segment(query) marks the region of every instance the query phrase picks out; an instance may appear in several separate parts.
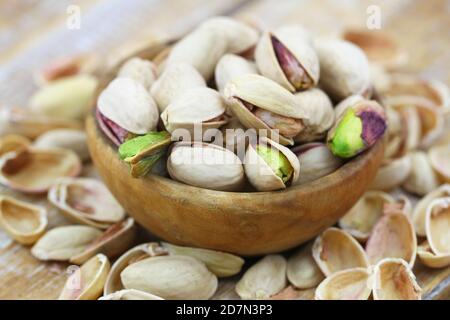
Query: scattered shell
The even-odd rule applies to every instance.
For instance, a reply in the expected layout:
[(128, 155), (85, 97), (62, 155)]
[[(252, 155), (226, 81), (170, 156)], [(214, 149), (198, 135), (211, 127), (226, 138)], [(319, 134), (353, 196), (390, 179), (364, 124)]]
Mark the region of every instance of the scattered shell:
[(165, 300), (157, 296), (143, 291), (132, 289), (124, 289), (99, 298), (99, 300)]
[(402, 157), (397, 159), (387, 160), (379, 169), (375, 178), (372, 182), (370, 186), (370, 190), (379, 190), (388, 191), (393, 189), (403, 184), (409, 176), (411, 172), (412, 163), (411, 158), (408, 154)]
[(309, 244), (295, 251), (292, 256), (291, 255), (287, 261), (287, 277), (290, 283), (296, 288), (301, 289), (305, 289), (312, 288), (318, 285), (324, 278), (323, 274), (317, 265), (312, 256), (311, 249), (312, 246)]
[(31, 141), (27, 138), (23, 136), (15, 134), (8, 134), (0, 137), (0, 156), (10, 152), (19, 152), (27, 148), (31, 143)]
[(255, 63), (244, 58), (240, 56), (232, 54), (225, 54), (219, 61), (215, 69), (215, 81), (219, 92), (223, 93), (226, 84), (235, 78), (244, 74), (257, 74), (258, 72)]
[(371, 274), (369, 270), (365, 268), (351, 268), (353, 269), (341, 270), (331, 275), (320, 283), (315, 292), (315, 300), (366, 300), (371, 296), (372, 289), (370, 281)]
[(438, 175), (441, 181), (448, 183), (450, 183), (450, 144), (447, 145), (433, 146), (428, 152), (428, 155), (431, 166)]
[(43, 149), (56, 148), (69, 149), (75, 152), (79, 157), (82, 161), (86, 161), (90, 158), (90, 154), (88, 149), (86, 133), (82, 130), (68, 129), (58, 129), (49, 131), (41, 135), (34, 141), (33, 146), (37, 148), (45, 148)]
[(445, 198), (439, 198), (432, 201), (427, 208), (426, 217), (426, 234), (428, 242), (434, 254), (438, 256), (446, 255), (450, 255), (450, 242), (449, 238), (450, 234), (450, 196)]
[(149, 90), (157, 78), (157, 69), (155, 65), (150, 61), (142, 59), (138, 57), (134, 57), (124, 62), (117, 74), (117, 78), (130, 78), (138, 82), (143, 85), (143, 87)]
[(450, 265), (450, 254), (436, 255), (432, 250), (427, 240), (426, 242), (426, 239), (423, 243), (418, 246), (418, 256), (422, 263), (427, 266), (431, 268), (444, 268)]
[(402, 186), (406, 191), (422, 196), (438, 188), (439, 184), (438, 179), (435, 173), (432, 168), (429, 160), (426, 153), (421, 151), (417, 151), (410, 154), (412, 165), (411, 172), (409, 176), (405, 181)]

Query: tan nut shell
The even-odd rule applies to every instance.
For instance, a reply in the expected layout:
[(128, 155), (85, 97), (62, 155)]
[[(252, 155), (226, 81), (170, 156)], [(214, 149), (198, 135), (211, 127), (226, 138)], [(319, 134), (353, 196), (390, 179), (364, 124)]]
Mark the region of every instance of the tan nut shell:
[(423, 264), (431, 268), (444, 268), (450, 265), (450, 254), (442, 254), (436, 255), (432, 250), (427, 240), (426, 242), (426, 239), (423, 243), (418, 246), (418, 251), (417, 251), (419, 259), (420, 259)]
[(4, 229), (4, 231), (16, 241), (22, 244), (27, 245), (35, 243), (43, 234), (48, 223), (46, 210), (44, 208), (27, 203), (10, 197), (0, 196), (0, 227)]
[(402, 185), (409, 176), (411, 172), (412, 164), (411, 157), (408, 155), (406, 155), (397, 159), (387, 160), (379, 169), (375, 178), (372, 182), (370, 186), (370, 190), (375, 190), (388, 191)]
[(222, 94), (226, 84), (231, 80), (241, 75), (246, 74), (257, 74), (258, 72), (255, 63), (244, 58), (240, 56), (232, 54), (224, 54), (219, 61), (215, 69), (215, 80), (217, 88)]
[(165, 300), (153, 294), (152, 294), (138, 290), (132, 289), (125, 289), (100, 297), (99, 300)]
[(276, 294), (286, 287), (287, 283), (286, 278), (286, 271), (287, 263), (285, 258), (280, 255), (267, 255), (249, 268), (244, 274), (243, 276), (236, 285), (236, 291), (242, 299), (267, 299)]
[(68, 279), (59, 297), (59, 300), (95, 300), (101, 296), (103, 287), (110, 268), (110, 264), (107, 257), (102, 254), (98, 254), (90, 259), (72, 274)]
[(125, 268), (120, 275), (123, 284), (126, 289), (136, 289), (159, 296), (164, 299), (179, 299), (199, 300), (211, 298), (217, 289), (218, 281), (216, 276), (209, 271), (203, 263), (189, 256), (183, 256), (172, 255), (168, 256), (151, 257), (134, 263)]
[(311, 244), (309, 244), (299, 249), (290, 256), (287, 261), (287, 277), (290, 283), (296, 288), (301, 289), (305, 289), (312, 288), (318, 285), (324, 278), (323, 274), (317, 265), (312, 256), (311, 249)]
[(338, 271), (348, 269), (359, 267), (367, 268), (369, 264), (368, 260), (364, 251), (360, 244), (348, 233), (342, 230), (333, 227), (327, 229), (318, 237), (316, 239), (313, 245), (312, 252), (314, 259), (321, 270), (327, 277)]
[(433, 170), (430, 163), (426, 153), (421, 151), (417, 151), (410, 154), (411, 159), (412, 163), (411, 173), (402, 185), (403, 188), (409, 192), (422, 196), (438, 188), (439, 184), (438, 179), (436, 174)]
[(0, 156), (10, 152), (16, 152), (27, 148), (31, 143), (31, 141), (27, 138), (23, 136), (15, 134), (6, 134), (8, 135), (1, 136), (0, 139)]
[(315, 290), (315, 300), (368, 300), (372, 292), (371, 279), (371, 274), (369, 270), (365, 268), (353, 268), (351, 269), (341, 270), (324, 279)]
[(135, 80), (140, 83), (148, 90), (149, 90), (157, 78), (157, 69), (155, 65), (150, 61), (142, 59), (138, 57), (133, 57), (124, 62), (124, 63), (119, 70), (117, 76), (119, 78), (130, 78)]
[(432, 250), (435, 255), (450, 255), (450, 241), (448, 241), (450, 233), (450, 197), (443, 198), (439, 198), (434, 200), (428, 205), (426, 215), (426, 232), (427, 240)]
[(75, 152), (83, 162), (90, 158), (90, 154), (87, 145), (87, 139), (86, 134), (83, 130), (67, 129), (57, 129), (49, 131), (41, 135), (34, 141), (33, 146), (37, 148), (56, 148), (69, 149)]
[(446, 145), (435, 146), (429, 149), (428, 154), (429, 160), (431, 165), (434, 170), (438, 175), (440, 180), (447, 183), (450, 183), (450, 144)]

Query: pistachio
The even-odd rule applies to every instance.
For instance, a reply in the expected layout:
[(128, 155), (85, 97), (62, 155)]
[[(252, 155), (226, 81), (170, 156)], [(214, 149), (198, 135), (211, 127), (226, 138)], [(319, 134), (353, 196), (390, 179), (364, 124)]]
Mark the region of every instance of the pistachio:
[(86, 134), (83, 130), (67, 129), (58, 129), (49, 131), (39, 136), (33, 143), (34, 147), (39, 148), (56, 148), (69, 149), (75, 152), (83, 162), (84, 161), (88, 160), (90, 157), (89, 151), (87, 145), (87, 139)]
[(73, 120), (83, 120), (87, 114), (97, 86), (97, 79), (88, 75), (77, 75), (68, 77), (55, 81), (39, 90), (31, 97), (29, 102), (31, 111), (36, 114), (51, 117)]
[(342, 270), (335, 273), (323, 280), (315, 290), (315, 300), (368, 300), (371, 294), (372, 290), (370, 279), (371, 274), (369, 270), (365, 268), (353, 268), (351, 269)]
[(97, 123), (105, 135), (117, 146), (118, 146), (127, 140), (134, 137), (135, 135), (129, 132), (114, 122), (107, 118), (100, 112), (97, 107), (95, 113)]
[(311, 245), (309, 244), (297, 250), (287, 261), (287, 277), (290, 283), (299, 289), (305, 289), (312, 288), (316, 286), (323, 280), (324, 276), (314, 260), (312, 256), (311, 249)]
[(152, 62), (136, 57), (126, 60), (119, 70), (117, 76), (119, 78), (130, 78), (138, 82), (143, 85), (143, 87), (149, 90), (155, 81), (157, 77), (157, 71), (156, 67)]
[(410, 155), (405, 155), (405, 156), (395, 159), (385, 161), (378, 171), (375, 178), (372, 182), (370, 186), (370, 190), (382, 190), (386, 191), (391, 190), (397, 187), (402, 185), (411, 173), (412, 163)]
[(430, 148), (428, 152), (428, 156), (430, 164), (438, 176), (440, 181), (450, 183), (450, 144), (448, 145), (435, 146)]
[(138, 290), (132, 289), (125, 289), (123, 290), (117, 291), (108, 295), (103, 296), (98, 299), (100, 300), (165, 300), (155, 295)]
[(286, 269), (287, 263), (285, 258), (280, 255), (267, 255), (252, 266), (247, 270), (237, 284), (235, 290), (242, 299), (267, 299), (276, 294), (286, 287), (287, 283), (286, 278)]
[(444, 268), (449, 266), (450, 264), (450, 254), (435, 254), (432, 250), (427, 240), (426, 239), (423, 243), (418, 246), (418, 256), (422, 263), (428, 267), (433, 268)]
[(438, 256), (446, 256), (450, 255), (450, 245), (448, 239), (450, 232), (450, 196), (445, 198), (440, 198), (433, 200), (427, 208), (426, 219), (426, 232), (427, 240), (434, 254)]
[(240, 56), (232, 54), (224, 54), (218, 62), (215, 71), (215, 81), (219, 92), (223, 93), (226, 84), (231, 80), (241, 75), (246, 74), (257, 74), (258, 72), (255, 63), (248, 60)]
[(211, 300), (240, 300), (240, 296), (236, 293), (235, 288), (237, 280), (231, 279), (220, 280), (218, 286), (217, 290), (213, 296), (212, 295)]
[(422, 196), (430, 192), (435, 189), (439, 186), (438, 178), (432, 168), (426, 153), (421, 151), (417, 151), (410, 154), (412, 165), (411, 172), (409, 176), (405, 181), (402, 186), (406, 191)]
[(20, 151), (27, 148), (31, 143), (31, 141), (27, 138), (23, 136), (15, 134), (10, 134), (0, 137), (0, 156), (10, 152), (15, 152)]

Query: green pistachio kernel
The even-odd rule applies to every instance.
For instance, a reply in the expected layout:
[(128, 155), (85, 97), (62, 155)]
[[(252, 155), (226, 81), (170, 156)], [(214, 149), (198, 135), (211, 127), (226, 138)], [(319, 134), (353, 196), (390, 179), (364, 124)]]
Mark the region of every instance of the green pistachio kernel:
[(270, 167), (278, 177), (282, 179), (284, 183), (290, 180), (293, 174), (294, 170), (292, 166), (287, 158), (284, 154), (277, 150), (268, 146), (260, 144), (256, 146), (256, 151)]
[(166, 141), (170, 141), (170, 134), (164, 130), (160, 132), (150, 132), (145, 135), (136, 137), (128, 140), (119, 146), (119, 155), (122, 160), (133, 157), (145, 151), (150, 149), (159, 147), (161, 143)]
[(349, 109), (336, 127), (334, 133), (328, 143), (331, 151), (335, 155), (344, 158), (349, 158), (354, 156), (360, 152), (365, 146), (364, 140), (361, 137), (363, 126), (361, 118), (356, 115), (354, 109)]

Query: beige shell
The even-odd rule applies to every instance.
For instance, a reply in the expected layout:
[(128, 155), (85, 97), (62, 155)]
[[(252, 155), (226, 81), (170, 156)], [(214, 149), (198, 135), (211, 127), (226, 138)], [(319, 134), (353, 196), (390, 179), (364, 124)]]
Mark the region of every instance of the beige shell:
[(160, 112), (162, 113), (172, 101), (189, 89), (199, 87), (206, 87), (205, 81), (198, 71), (192, 66), (186, 63), (181, 62), (179, 63), (172, 63), (166, 67), (161, 75), (152, 86), (150, 91), (158, 106)]
[(398, 111), (402, 119), (402, 127), (400, 135), (401, 139), (401, 148), (399, 151), (399, 155), (404, 155), (406, 152), (414, 150), (419, 147), (422, 134), (422, 125), (420, 117), (418, 110), (415, 105), (393, 105), (392, 107)]
[(366, 241), (369, 237), (372, 231), (372, 230), (383, 214), (384, 205), (394, 203), (394, 198), (389, 194), (379, 191), (367, 191), (358, 201), (346, 214), (346, 215), (339, 220), (339, 226), (360, 241)]
[(421, 300), (421, 289), (417, 283), (414, 275), (410, 269), (407, 262), (401, 259), (382, 259), (374, 268), (373, 300)]
[(54, 228), (45, 233), (36, 243), (31, 250), (32, 255), (38, 259), (44, 261), (52, 260), (57, 261), (67, 261), (72, 257), (82, 252), (97, 238), (102, 234), (100, 231), (92, 227), (86, 226), (73, 225), (71, 226), (63, 226)]
[(56, 148), (69, 149), (75, 152), (79, 157), (83, 161), (89, 160), (90, 156), (89, 150), (88, 150), (86, 133), (82, 130), (68, 129), (58, 129), (49, 131), (41, 135), (34, 141), (33, 146), (37, 148), (42, 148), (46, 149), (51, 148)]
[(48, 191), (53, 183), (61, 178), (77, 176), (81, 170), (81, 162), (77, 155), (72, 151), (64, 149), (37, 149), (31, 148), (20, 152), (11, 152), (4, 155), (0, 158), (0, 183), (4, 184), (12, 189), (27, 193), (44, 193)]
[(102, 182), (98, 180), (90, 178), (66, 178), (59, 181), (53, 185), (48, 194), (48, 200), (55, 206), (69, 219), (79, 223), (90, 225), (101, 228), (120, 221), (124, 219), (125, 215), (125, 211)]
[(312, 256), (311, 248), (313, 247), (309, 244), (294, 252), (287, 260), (287, 277), (290, 283), (296, 288), (301, 289), (305, 289), (312, 288), (318, 285), (324, 278), (323, 274), (317, 265)]
[[(247, 131), (246, 129), (239, 121), (236, 117), (231, 117), (228, 122), (228, 123), (221, 127), (221, 133), (214, 142), (215, 144), (219, 145), (220, 138), (224, 139), (223, 140), (223, 147), (231, 151), (233, 151), (237, 154), (240, 159), (244, 155), (247, 146), (248, 140), (247, 138), (251, 138), (252, 131)], [(256, 134), (252, 137), (256, 137)]]
[(333, 155), (329, 149), (324, 143), (313, 142), (292, 148), (292, 152), (296, 154), (300, 163), (301, 173), (298, 180), (295, 184), (302, 184), (310, 182), (332, 173), (344, 163), (342, 159)]
[(450, 233), (450, 197), (443, 198), (439, 198), (432, 201), (427, 208), (426, 217), (426, 224), (425, 224), (427, 240), (434, 254), (439, 256), (446, 255), (450, 255), (450, 243), (449, 239)]
[(350, 269), (342, 270), (331, 275), (322, 281), (316, 289), (315, 292), (315, 300), (368, 300), (372, 292), (371, 279), (371, 272), (365, 268), (354, 268)]
[(348, 233), (342, 230), (332, 227), (324, 231), (321, 235), (316, 238), (312, 248), (312, 252), (314, 259), (321, 270), (327, 277), (338, 271), (348, 269), (360, 267), (366, 268), (370, 265), (364, 251), (360, 244)]
[(101, 296), (104, 284), (110, 268), (110, 264), (107, 257), (102, 254), (98, 254), (89, 260), (71, 274), (67, 280), (63, 289), (59, 297), (59, 300), (95, 300)]
[(450, 266), (450, 254), (442, 254), (436, 255), (432, 250), (427, 240), (426, 242), (426, 239), (423, 243), (418, 246), (418, 251), (417, 251), (419, 259), (420, 259), (423, 264), (431, 268), (444, 268)]
[(394, 203), (386, 203), (384, 206), (383, 210), (384, 214), (397, 213), (401, 213), (405, 215), (410, 219), (412, 218), (412, 203), (410, 199), (407, 195), (403, 194), (399, 194), (401, 195), (397, 196)]
[(428, 157), (431, 165), (434, 170), (437, 174), (440, 180), (447, 183), (450, 183), (450, 144), (446, 145), (435, 146), (429, 149), (428, 153)]
[(124, 62), (124, 63), (120, 68), (117, 74), (117, 78), (130, 78), (135, 80), (140, 83), (148, 90), (149, 90), (157, 78), (157, 69), (155, 65), (150, 61), (142, 59), (138, 57), (133, 57)]
[(138, 290), (132, 289), (125, 289), (118, 291), (105, 296), (100, 297), (98, 300), (164, 300), (162, 298), (152, 294)]
[(10, 197), (0, 196), (0, 227), (4, 229), (4, 231), (16, 241), (25, 245), (29, 245), (35, 243), (44, 233), (48, 223), (46, 210), (44, 208), (21, 201)]
[(137, 134), (143, 134), (156, 129), (159, 117), (159, 112), (155, 102), (146, 89), (138, 82), (130, 78), (116, 78), (103, 90), (98, 99), (97, 106), (101, 114), (127, 131)]
[(375, 190), (388, 191), (393, 189), (402, 185), (409, 176), (411, 172), (412, 165), (412, 161), (410, 155), (405, 155), (405, 156), (395, 159), (385, 161), (378, 171), (375, 177), (370, 186), (370, 190)]
[(179, 246), (168, 243), (162, 242), (161, 244), (163, 248), (167, 250), (170, 255), (183, 255), (190, 256), (204, 263), (209, 270), (218, 277), (227, 277), (232, 276), (240, 272), (243, 265), (245, 261), (241, 258), (235, 255), (228, 253), (217, 251), (199, 248), (187, 247)]
[(429, 193), (424, 197), (418, 201), (414, 208), (412, 215), (412, 218), (415, 230), (418, 236), (422, 236), (422, 237), (426, 236), (426, 230), (425, 226), (426, 222), (426, 215), (427, 209), (432, 201), (438, 198), (446, 197), (450, 197), (450, 184), (444, 184)]
[(433, 170), (430, 163), (426, 153), (421, 151), (417, 151), (410, 154), (412, 165), (410, 174), (402, 185), (403, 188), (409, 192), (422, 196), (436, 189), (439, 185), (438, 178), (436, 174)]
[(222, 94), (226, 84), (231, 80), (241, 75), (246, 74), (257, 74), (258, 72), (255, 63), (235, 54), (224, 54), (218, 62), (215, 71), (215, 81), (217, 88)]
[(8, 135), (1, 136), (0, 139), (0, 157), (5, 154), (11, 152), (15, 152), (20, 151), (27, 148), (31, 143), (31, 141), (27, 138), (23, 136), (15, 134), (6, 134)]
[[(255, 60), (261, 74), (268, 78), (273, 80), (292, 92), (302, 89), (307, 89), (316, 85), (319, 80), (319, 60), (314, 49), (310, 43), (304, 39), (301, 35), (297, 35), (292, 32), (286, 31), (286, 29), (282, 29), (274, 32), (265, 32), (260, 39), (255, 51)], [(277, 56), (274, 46), (273, 40), (277, 40), (289, 54), (293, 56), (310, 82), (306, 87), (300, 87), (296, 86), (289, 81), (284, 69), (281, 65), (282, 63)]]
[(189, 256), (183, 256), (172, 255), (168, 256), (163, 256), (147, 258), (128, 265), (120, 274), (121, 280), (126, 289), (135, 289), (156, 295), (164, 299), (173, 300), (189, 299), (190, 300), (199, 300), (211, 298), (217, 289), (218, 281), (216, 276), (209, 271), (203, 263)]
[(319, 58), (320, 66), (320, 85), (324, 91), (334, 99), (340, 101), (353, 94), (363, 94), (370, 85), (370, 70), (368, 61), (362, 50), (349, 42), (340, 40), (317, 40), (315, 43), (316, 52)]
[(344, 99), (338, 103), (335, 107), (335, 119), (339, 118), (344, 114), (347, 109), (354, 107), (360, 103), (365, 101), (365, 99), (362, 95), (358, 94), (354, 94), (354, 95), (349, 96)]
[(284, 189), (290, 184), (294, 184), (298, 181), (300, 173), (300, 162), (296, 155), (289, 149), (279, 144), (274, 141), (264, 137), (260, 137), (258, 143), (259, 144), (263, 144), (280, 152), (286, 157), (293, 169), (293, 174), (291, 179), (286, 183), (282, 180), (256, 151), (256, 146), (252, 143), (249, 144), (246, 151), (244, 163), (245, 173), (250, 183), (259, 191), (268, 191)]
[(241, 160), (232, 152), (216, 145), (197, 142), (192, 143), (186, 142), (179, 142), (174, 145), (167, 160), (167, 168), (170, 175), (175, 180), (198, 187), (216, 190), (229, 191), (235, 191), (241, 189), (245, 180), (244, 170)]
[(287, 286), (286, 273), (287, 261), (282, 255), (267, 255), (249, 268), (244, 274), (237, 284), (235, 290), (242, 299), (267, 299), (276, 294)]

